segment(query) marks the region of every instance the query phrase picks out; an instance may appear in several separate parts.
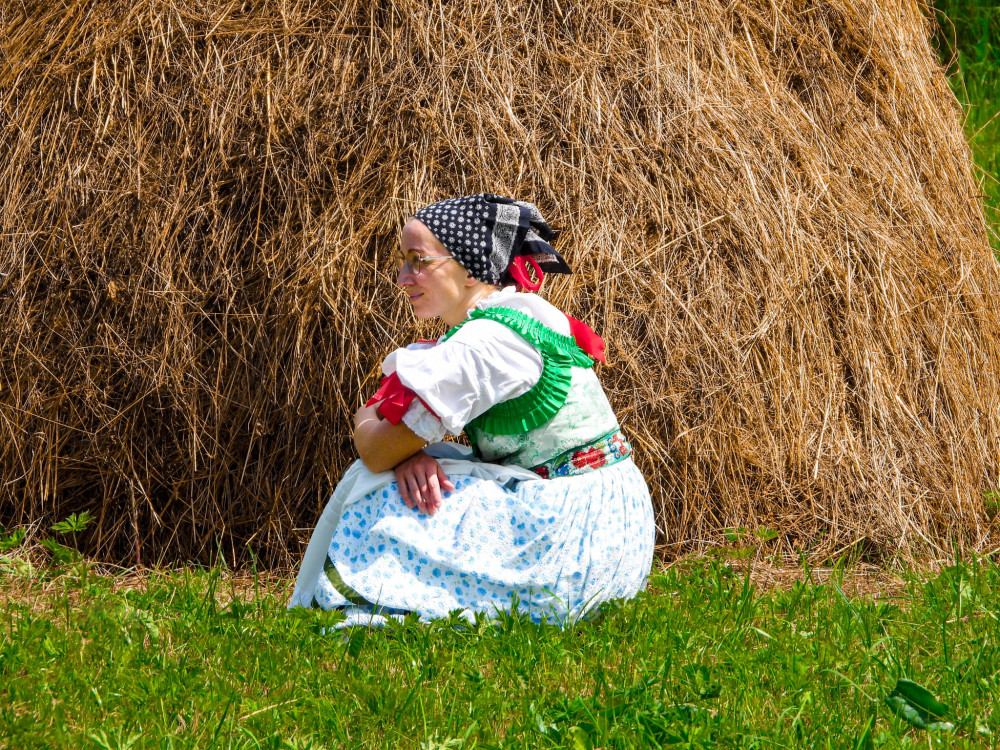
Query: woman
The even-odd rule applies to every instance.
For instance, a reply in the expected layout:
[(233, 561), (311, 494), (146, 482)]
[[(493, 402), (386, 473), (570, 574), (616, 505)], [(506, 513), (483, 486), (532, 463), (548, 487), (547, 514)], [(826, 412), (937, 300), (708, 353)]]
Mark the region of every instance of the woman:
[[(442, 201), (417, 211), (402, 229), (398, 281), (418, 318), (441, 318), (450, 328), (437, 342), (420, 342), (390, 353), (383, 363), (384, 380), (376, 394), (355, 416), (354, 441), (360, 457), (342, 478), (309, 543), (290, 605), (345, 609), (349, 624), (384, 622), (383, 616), (413, 611), (425, 619), (520, 609), (536, 621), (573, 622), (611, 599), (630, 598), (644, 587), (653, 554), (654, 522), (648, 490), (593, 369), (593, 357), (603, 361), (603, 342), (593, 331), (530, 292), (540, 285), (544, 272), (570, 273), (568, 266), (547, 242), (553, 235), (534, 205), (484, 193)], [(475, 451), (441, 440), (467, 432)]]

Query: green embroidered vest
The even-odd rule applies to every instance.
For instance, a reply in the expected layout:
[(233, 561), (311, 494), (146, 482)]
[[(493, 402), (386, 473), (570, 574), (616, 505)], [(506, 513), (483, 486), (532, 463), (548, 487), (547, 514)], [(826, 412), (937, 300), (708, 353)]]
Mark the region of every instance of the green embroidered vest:
[(506, 326), (527, 340), (542, 355), (543, 371), (537, 383), (526, 393), (495, 405), (465, 426), (476, 452), (487, 461), (515, 464), (532, 468), (568, 449), (581, 445), (618, 427), (617, 421), (593, 370), (593, 360), (578, 346), (573, 338), (554, 331), (532, 317), (518, 310), (499, 306), (471, 311), (469, 318), (447, 332), (445, 341), (470, 321), (484, 319), (491, 320)]

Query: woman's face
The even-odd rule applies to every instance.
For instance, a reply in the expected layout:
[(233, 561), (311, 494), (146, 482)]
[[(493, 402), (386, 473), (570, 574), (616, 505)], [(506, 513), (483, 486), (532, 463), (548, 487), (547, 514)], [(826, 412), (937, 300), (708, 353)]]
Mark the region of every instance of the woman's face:
[(417, 318), (441, 318), (450, 325), (455, 325), (465, 319), (468, 307), (468, 299), (473, 287), (481, 283), (469, 275), (465, 268), (452, 257), (423, 222), (412, 218), (402, 229), (400, 249), (401, 259), (411, 253), (417, 253), (422, 259), (440, 257), (441, 261), (421, 261), (419, 273), (415, 273), (407, 264), (401, 264), (397, 281), (406, 293)]

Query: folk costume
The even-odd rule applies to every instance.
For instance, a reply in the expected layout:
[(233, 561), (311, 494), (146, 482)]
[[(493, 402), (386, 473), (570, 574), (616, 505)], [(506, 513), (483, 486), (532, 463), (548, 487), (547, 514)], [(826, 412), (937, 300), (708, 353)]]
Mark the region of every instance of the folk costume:
[[(392, 471), (372, 473), (358, 460), (346, 472), (317, 525), (304, 558), (290, 605), (345, 609), (348, 624), (377, 624), (411, 611), (426, 619), (519, 609), (534, 620), (569, 623), (590, 615), (605, 601), (634, 597), (645, 585), (652, 559), (655, 527), (648, 489), (593, 369), (594, 360), (603, 361), (603, 342), (588, 326), (564, 314), (534, 294), (546, 271), (567, 274), (570, 268), (548, 243), (552, 232), (533, 205), (487, 194), (452, 199), (428, 206), (415, 214), (473, 277), (490, 284), (513, 283), (479, 301), (464, 320), (435, 342), (421, 342), (390, 353), (382, 364), (384, 379), (371, 401), (386, 420), (404, 424), (431, 444), (423, 450), (436, 458), (455, 486), (432, 517), (405, 506)], [(472, 450), (442, 439), (467, 432)]]

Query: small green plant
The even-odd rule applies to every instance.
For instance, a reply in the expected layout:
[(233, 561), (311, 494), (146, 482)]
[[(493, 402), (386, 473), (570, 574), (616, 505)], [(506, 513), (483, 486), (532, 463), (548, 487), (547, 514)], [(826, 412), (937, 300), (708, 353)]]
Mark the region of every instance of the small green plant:
[(983, 501), (988, 516), (991, 521), (995, 518), (1000, 510), (1000, 492), (993, 490), (983, 494)]
[(74, 512), (63, 521), (55, 523), (51, 526), (52, 530), (58, 533), (69, 534), (72, 536), (74, 547), (77, 545), (77, 540), (76, 535), (84, 531), (95, 518), (85, 509), (82, 513), (78, 514)]
[(82, 555), (75, 549), (61, 544), (54, 539), (44, 539), (39, 543), (50, 552), (53, 563), (58, 566), (66, 565), (82, 561)]
[(95, 518), (86, 510), (81, 513), (73, 513), (63, 521), (57, 522), (50, 527), (53, 531), (65, 535), (70, 535), (72, 539), (72, 547), (66, 546), (54, 539), (41, 539), (41, 545), (49, 551), (52, 557), (52, 561), (57, 565), (65, 565), (82, 561), (82, 556), (78, 550), (77, 535), (85, 530)]
[(762, 526), (754, 532), (755, 534), (761, 541), (766, 542), (774, 540), (779, 536), (778, 532), (765, 526)]
[(26, 536), (25, 530), (21, 529), (17, 529), (7, 534), (0, 530), (0, 553), (8, 552), (20, 546), (23, 542)]
[(748, 529), (744, 527), (732, 527), (723, 529), (723, 534), (728, 541), (733, 542), (738, 542), (748, 533)]

